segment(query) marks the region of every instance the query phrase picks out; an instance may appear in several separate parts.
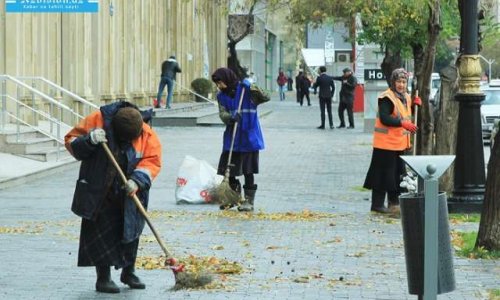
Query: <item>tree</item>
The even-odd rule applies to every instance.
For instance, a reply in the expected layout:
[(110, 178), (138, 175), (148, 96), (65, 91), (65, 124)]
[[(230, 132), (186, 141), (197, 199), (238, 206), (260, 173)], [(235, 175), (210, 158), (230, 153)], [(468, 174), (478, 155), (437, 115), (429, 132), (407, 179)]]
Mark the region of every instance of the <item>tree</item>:
[[(500, 134), (496, 134), (494, 144), (487, 167), (487, 174), (484, 199), (478, 234), (475, 246), (476, 248), (480, 247), (490, 251), (500, 251), (500, 175), (498, 171), (500, 167)], [(488, 53), (498, 53), (498, 44), (499, 25), (491, 22), (491, 15), (486, 15), (484, 19), (482, 31), (483, 31), (483, 49), (487, 49)], [(484, 12), (492, 12), (485, 9)]]

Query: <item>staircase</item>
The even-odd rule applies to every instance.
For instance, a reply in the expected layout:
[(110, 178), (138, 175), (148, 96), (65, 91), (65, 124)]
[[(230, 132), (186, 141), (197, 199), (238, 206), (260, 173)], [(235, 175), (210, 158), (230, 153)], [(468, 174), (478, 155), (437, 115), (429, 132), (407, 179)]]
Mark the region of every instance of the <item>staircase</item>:
[[(95, 104), (91, 103), (67, 90), (41, 77), (17, 77), (0, 74), (0, 152), (18, 156), (42, 162), (75, 161), (65, 149), (63, 138), (65, 133), (69, 131), (73, 126), (68, 124), (76, 124), (85, 115), (98, 108)], [(81, 112), (76, 111), (63, 103), (76, 103)]]
[(216, 104), (210, 103), (178, 103), (171, 109), (156, 109), (152, 121), (153, 127), (161, 127), (184, 126), (188, 127), (193, 126), (222, 126), (223, 124), (218, 115), (218, 108)]

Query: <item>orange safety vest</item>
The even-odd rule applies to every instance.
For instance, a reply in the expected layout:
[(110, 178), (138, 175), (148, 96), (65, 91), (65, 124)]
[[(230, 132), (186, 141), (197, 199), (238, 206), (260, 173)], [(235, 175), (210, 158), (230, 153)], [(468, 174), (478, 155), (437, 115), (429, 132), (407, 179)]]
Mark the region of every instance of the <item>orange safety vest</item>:
[[(411, 148), (410, 137), (410, 132), (401, 127), (387, 126), (380, 121), (379, 112), (377, 112), (377, 116), (375, 122), (373, 141), (373, 148), (397, 151), (405, 150)], [(393, 111), (391, 115), (395, 118), (402, 120), (411, 120), (411, 97), (405, 92), (406, 103), (406, 107), (400, 99), (396, 97), (394, 93), (391, 89), (388, 89), (378, 96), (378, 102), (384, 98), (388, 98), (393, 103), (394, 107)]]
[[(138, 138), (132, 141), (132, 145), (136, 152), (136, 156), (141, 158), (136, 166), (136, 170), (141, 171), (148, 175), (151, 181), (158, 175), (161, 167), (161, 145), (159, 139), (150, 126), (143, 122), (142, 127), (142, 133)], [(104, 122), (101, 111), (95, 111), (84, 119), (70, 131), (65, 135), (65, 145), (68, 151), (73, 155), (73, 151), (71, 147), (71, 142), (79, 136), (88, 134), (94, 128), (104, 128)]]

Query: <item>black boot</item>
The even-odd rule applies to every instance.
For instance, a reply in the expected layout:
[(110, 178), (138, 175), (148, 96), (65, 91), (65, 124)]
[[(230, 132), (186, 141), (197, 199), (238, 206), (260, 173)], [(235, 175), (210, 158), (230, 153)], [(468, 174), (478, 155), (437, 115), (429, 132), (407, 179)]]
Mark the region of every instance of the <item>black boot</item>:
[(120, 278), (120, 281), (125, 284), (130, 285), (128, 286), (132, 289), (145, 289), (145, 284), (141, 281), (139, 277), (135, 275), (135, 269), (134, 264), (130, 264), (132, 265), (123, 268), (122, 271)]
[(254, 186), (245, 186), (243, 187), (244, 191), (244, 200), (243, 202), (238, 208), (239, 211), (253, 211), (254, 209), (254, 204), (255, 194), (257, 189), (257, 185), (252, 185)]
[(104, 293), (119, 293), (120, 291), (119, 287), (111, 280), (110, 267), (108, 266), (96, 266), (97, 277), (96, 286), (96, 291)]
[(372, 198), (371, 211), (382, 213), (389, 213), (389, 210), (384, 206), (385, 198), (385, 192), (377, 191), (376, 190), (372, 190)]
[[(230, 182), (229, 184), (232, 190), (236, 192), (239, 195), (241, 195), (241, 189), (242, 189), (240, 181), (237, 178), (234, 182)], [(237, 205), (237, 203), (227, 202), (220, 204), (220, 210), (224, 210), (229, 209)]]
[(399, 214), (400, 212), (399, 194), (396, 192), (389, 192), (388, 195), (388, 210), (392, 213)]

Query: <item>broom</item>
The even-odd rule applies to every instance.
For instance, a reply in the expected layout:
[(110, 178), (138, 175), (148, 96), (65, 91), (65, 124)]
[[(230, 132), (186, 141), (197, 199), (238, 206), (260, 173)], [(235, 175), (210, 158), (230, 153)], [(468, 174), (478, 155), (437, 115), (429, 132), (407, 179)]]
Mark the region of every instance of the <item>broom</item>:
[[(227, 165), (225, 172), (224, 178), (220, 184), (214, 188), (210, 189), (210, 194), (214, 202), (221, 203), (220, 208), (223, 209), (230, 208), (238, 203), (241, 198), (241, 195), (232, 189), (229, 183), (230, 171), (230, 167), (234, 166), (231, 162), (234, 144), (236, 134), (237, 130), (238, 122), (234, 122), (233, 129), (229, 153)], [(241, 110), (242, 102), (244, 95), (246, 89), (243, 88), (240, 96), (237, 113), (240, 114)]]
[[(137, 196), (134, 193), (131, 197), (150, 228), (163, 251), (166, 257), (165, 265), (166, 265), (173, 271), (175, 279), (175, 284), (174, 289), (192, 288), (201, 287), (208, 284), (213, 280), (211, 275), (207, 274), (195, 274), (187, 273), (183, 264), (179, 264), (178, 262), (167, 249), (160, 236), (153, 225), (146, 211)], [(108, 157), (117, 170), (124, 184), (127, 184), (127, 179), (106, 143), (101, 143)]]

